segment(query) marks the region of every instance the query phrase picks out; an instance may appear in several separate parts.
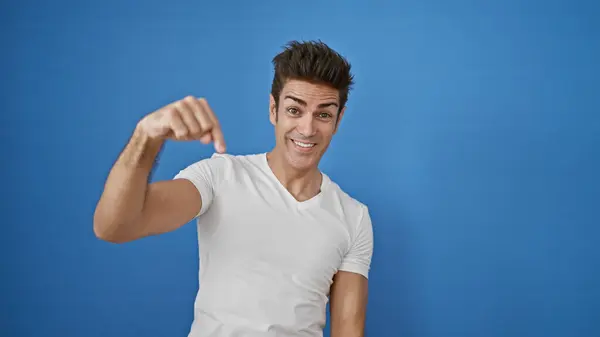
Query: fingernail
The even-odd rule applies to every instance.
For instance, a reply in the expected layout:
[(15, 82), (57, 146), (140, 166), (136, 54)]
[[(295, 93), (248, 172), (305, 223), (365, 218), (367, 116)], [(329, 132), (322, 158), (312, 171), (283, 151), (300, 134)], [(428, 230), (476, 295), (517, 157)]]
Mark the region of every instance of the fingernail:
[(222, 142), (216, 141), (215, 143), (215, 147), (217, 151), (221, 153), (224, 152), (224, 148), (223, 144), (220, 143)]

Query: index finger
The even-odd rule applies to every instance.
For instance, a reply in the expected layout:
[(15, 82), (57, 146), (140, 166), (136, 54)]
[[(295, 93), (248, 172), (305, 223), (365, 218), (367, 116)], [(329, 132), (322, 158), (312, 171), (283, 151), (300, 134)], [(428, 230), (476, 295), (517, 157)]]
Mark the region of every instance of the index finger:
[(211, 131), (212, 138), (215, 143), (215, 148), (217, 152), (222, 153), (226, 152), (226, 147), (223, 133), (220, 124), (213, 111), (205, 99), (200, 99), (200, 103), (204, 108), (204, 110), (213, 123)]

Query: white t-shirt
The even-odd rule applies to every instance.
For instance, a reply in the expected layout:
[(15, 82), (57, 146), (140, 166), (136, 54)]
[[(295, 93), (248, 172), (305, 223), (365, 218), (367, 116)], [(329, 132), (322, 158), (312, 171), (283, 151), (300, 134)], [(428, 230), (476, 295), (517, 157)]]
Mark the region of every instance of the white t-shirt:
[(358, 273), (368, 277), (373, 247), (373, 234), (371, 221), (367, 207), (348, 195), (324, 173), (320, 193), (310, 200), (299, 202), (285, 188), (275, 176), (268, 165), (265, 153), (246, 155), (218, 154), (190, 165), (174, 177), (190, 180), (199, 190), (202, 200), (202, 206), (197, 219), (200, 267), (199, 274), (199, 289), (195, 302), (195, 315), (188, 337), (234, 337), (275, 336), (279, 337), (322, 336), (326, 318), (326, 306), (333, 276), (340, 270)]

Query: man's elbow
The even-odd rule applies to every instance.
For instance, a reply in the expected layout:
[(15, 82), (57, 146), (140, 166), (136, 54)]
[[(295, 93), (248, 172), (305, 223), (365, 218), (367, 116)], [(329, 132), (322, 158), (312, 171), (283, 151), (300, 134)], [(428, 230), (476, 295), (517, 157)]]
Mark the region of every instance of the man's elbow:
[(100, 240), (112, 243), (118, 244), (127, 242), (132, 240), (127, 238), (123, 235), (119, 233), (119, 229), (125, 228), (127, 226), (109, 217), (103, 216), (98, 210), (94, 215), (93, 223), (93, 227), (94, 235)]
[(101, 240), (107, 242), (117, 244), (121, 244), (127, 242), (131, 240), (124, 239), (123, 237), (112, 235), (108, 233), (100, 231), (95, 228), (94, 227), (94, 232), (96, 237)]
[(99, 239), (106, 242), (113, 243), (117, 244), (126, 242), (126, 240), (120, 236), (116, 235), (110, 231), (104, 226), (101, 224), (94, 223), (93, 229), (94, 231), (94, 235)]

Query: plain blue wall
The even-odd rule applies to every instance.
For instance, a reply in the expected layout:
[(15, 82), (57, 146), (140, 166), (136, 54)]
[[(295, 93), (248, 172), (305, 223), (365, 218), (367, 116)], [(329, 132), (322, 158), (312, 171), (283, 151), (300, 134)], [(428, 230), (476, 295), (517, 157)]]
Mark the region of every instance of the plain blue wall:
[[(498, 1), (494, 4), (471, 1), (436, 1), (176, 2), (141, 1), (3, 2), (0, 8), (2, 52), (0, 56), (2, 128), (2, 279), (0, 336), (114, 336), (185, 336), (190, 326), (197, 279), (196, 229), (191, 224), (173, 233), (119, 246), (96, 240), (92, 230), (93, 211), (108, 171), (139, 118), (156, 108), (189, 94), (207, 97), (222, 121), (231, 154), (267, 151), (273, 144), (273, 130), (268, 121), (268, 97), (272, 73), (270, 61), (288, 39), (322, 39), (352, 60), (357, 81), (345, 119), (321, 167), (347, 191), (370, 206), (375, 228), (375, 246), (367, 327), (367, 336), (442, 337), (555, 337), (600, 335), (600, 177), (600, 13), (598, 4), (563, 1)], [(197, 143), (178, 143), (168, 145), (155, 178), (168, 179), (184, 166), (211, 154), (211, 148)]]

